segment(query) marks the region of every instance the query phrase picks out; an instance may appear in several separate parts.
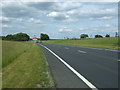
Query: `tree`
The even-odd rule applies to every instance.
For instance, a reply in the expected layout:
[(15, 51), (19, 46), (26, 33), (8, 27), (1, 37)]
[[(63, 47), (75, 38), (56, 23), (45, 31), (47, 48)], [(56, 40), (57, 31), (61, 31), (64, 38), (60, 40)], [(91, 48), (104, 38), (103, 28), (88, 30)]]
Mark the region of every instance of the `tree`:
[(18, 33), (14, 35), (13, 36), (15, 41), (26, 41), (30, 40), (30, 37), (25, 33)]
[(11, 34), (9, 35), (8, 35), (5, 37), (7, 41), (8, 40), (13, 40), (13, 35)]
[(80, 38), (87, 38), (88, 36), (88, 34), (82, 34), (81, 33)]
[(18, 33), (13, 35), (11, 34), (6, 36), (2, 36), (2, 40), (8, 40), (21, 41), (26, 41), (30, 40), (29, 34), (28, 36), (26, 33)]
[(49, 40), (49, 36), (46, 34), (41, 33), (40, 38), (42, 40)]
[(107, 33), (105, 37), (110, 37), (109, 33), (108, 35)]
[(103, 38), (103, 36), (99, 35), (95, 35), (95, 38)]

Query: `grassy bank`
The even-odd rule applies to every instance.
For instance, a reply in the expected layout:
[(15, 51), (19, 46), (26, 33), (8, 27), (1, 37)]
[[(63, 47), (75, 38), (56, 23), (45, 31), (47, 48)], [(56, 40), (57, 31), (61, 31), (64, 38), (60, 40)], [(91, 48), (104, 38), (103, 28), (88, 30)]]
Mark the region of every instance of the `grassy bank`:
[(3, 55), (3, 73), (3, 79), (2, 84), (3, 82), (3, 88), (37, 88), (50, 87), (54, 87), (54, 84), (51, 78), (49, 69), (46, 63), (46, 61), (44, 55), (42, 51), (42, 48), (40, 47), (36, 44), (32, 42), (19, 42), (7, 41), (3, 41), (2, 45), (3, 45), (2, 49)]
[(103, 48), (112, 49), (116, 49), (117, 51), (118, 47), (118, 38), (117, 37), (113, 37), (111, 38), (97, 38), (87, 39), (83, 39), (79, 40), (81, 39), (77, 40), (54, 40), (42, 41), (45, 43), (59, 44), (68, 45), (80, 46), (89, 47)]
[(0, 40), (0, 90), (2, 87), (2, 40)]

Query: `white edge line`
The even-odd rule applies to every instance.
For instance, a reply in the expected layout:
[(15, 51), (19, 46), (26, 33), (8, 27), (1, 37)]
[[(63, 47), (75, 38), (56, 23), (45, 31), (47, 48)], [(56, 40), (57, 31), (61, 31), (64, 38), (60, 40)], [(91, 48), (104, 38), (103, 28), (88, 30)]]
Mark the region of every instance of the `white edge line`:
[(62, 59), (51, 50), (45, 46), (40, 44), (41, 46), (45, 48), (55, 56), (64, 64), (74, 73), (85, 83), (93, 90), (98, 90), (95, 86), (86, 79), (79, 73), (73, 68)]

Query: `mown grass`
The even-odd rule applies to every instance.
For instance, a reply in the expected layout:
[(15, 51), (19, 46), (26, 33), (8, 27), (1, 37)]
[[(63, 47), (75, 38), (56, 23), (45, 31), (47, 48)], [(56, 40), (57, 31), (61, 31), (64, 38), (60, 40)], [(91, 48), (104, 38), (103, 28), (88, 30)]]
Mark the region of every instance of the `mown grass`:
[(70, 40), (53, 40), (43, 41), (43, 43), (49, 43), (56, 44), (71, 45), (77, 46), (92, 47), (101, 48), (112, 49), (116, 49), (117, 51), (118, 47), (118, 38), (116, 37), (112, 37), (110, 38), (98, 38), (84, 39)]
[(44, 55), (42, 51), (42, 48), (36, 44), (32, 42), (19, 42), (7, 41), (3, 41), (3, 48), (2, 46), (3, 52), (3, 63), (2, 78), (2, 87), (5, 88), (47, 88), (54, 87), (54, 82), (52, 81), (52, 77), (50, 76), (50, 72), (46, 62), (45, 59)]

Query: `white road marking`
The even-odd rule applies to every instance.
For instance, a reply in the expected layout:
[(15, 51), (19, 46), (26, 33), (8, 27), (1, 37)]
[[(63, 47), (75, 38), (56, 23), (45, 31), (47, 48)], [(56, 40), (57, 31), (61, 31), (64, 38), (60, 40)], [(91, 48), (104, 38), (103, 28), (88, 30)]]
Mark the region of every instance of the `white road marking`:
[(70, 49), (66, 47), (65, 47), (65, 49)]
[(120, 60), (120, 59), (118, 60), (119, 62)]
[(94, 85), (85, 78), (72, 67), (61, 58), (51, 50), (45, 46), (40, 44), (40, 45), (46, 49), (50, 52), (56, 57), (65, 65), (75, 74), (85, 83), (93, 90), (98, 90)]
[(88, 47), (80, 47), (83, 48), (94, 49), (98, 50), (102, 50), (115, 52), (120, 52), (119, 50), (115, 50), (107, 49), (98, 48)]
[(87, 52), (79, 50), (78, 51), (78, 52), (83, 53), (87, 53)]

